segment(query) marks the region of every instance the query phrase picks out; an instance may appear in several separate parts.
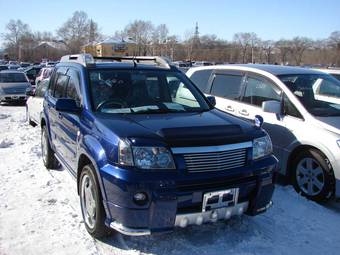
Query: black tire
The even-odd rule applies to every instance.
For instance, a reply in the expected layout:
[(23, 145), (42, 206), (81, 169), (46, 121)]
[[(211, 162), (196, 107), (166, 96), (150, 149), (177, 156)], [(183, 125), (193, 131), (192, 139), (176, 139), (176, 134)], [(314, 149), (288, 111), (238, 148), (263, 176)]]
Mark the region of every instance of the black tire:
[(41, 137), (41, 147), (43, 162), (46, 168), (51, 169), (58, 169), (60, 165), (59, 164), (58, 160), (56, 159), (55, 154), (50, 145), (50, 143), (48, 137), (48, 132), (46, 127), (45, 124), (42, 128)]
[[(333, 171), (328, 159), (324, 154), (319, 151), (315, 149), (310, 148), (302, 151), (294, 158), (292, 166), (293, 167), (292, 178), (292, 182), (294, 187), (296, 191), (309, 199), (313, 200), (317, 202), (324, 202), (328, 200), (333, 196), (335, 188), (335, 180)], [(303, 172), (308, 172), (304, 175)], [(324, 185), (320, 185), (321, 182)], [(301, 184), (306, 183), (303, 185)]]
[[(79, 187), (80, 201), (82, 214), (86, 229), (90, 235), (96, 238), (102, 238), (112, 234), (112, 230), (105, 225), (106, 213), (102, 201), (103, 201), (101, 193), (100, 188), (93, 165), (89, 164), (84, 166), (81, 173), (79, 181)], [(85, 190), (90, 181), (93, 186), (92, 191), (92, 195), (93, 199), (92, 200), (95, 204), (95, 209), (91, 208), (93, 216), (89, 215), (86, 203), (86, 199)], [(89, 218), (93, 218), (95, 220), (89, 220)]]

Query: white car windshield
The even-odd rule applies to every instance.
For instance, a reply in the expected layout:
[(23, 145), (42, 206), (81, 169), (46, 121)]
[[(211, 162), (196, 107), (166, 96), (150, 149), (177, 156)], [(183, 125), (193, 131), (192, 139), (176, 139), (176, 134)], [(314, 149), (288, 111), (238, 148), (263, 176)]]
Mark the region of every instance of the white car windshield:
[(340, 116), (340, 82), (332, 76), (325, 74), (295, 74), (291, 75), (282, 75), (278, 76), (281, 80), (294, 94), (311, 114), (322, 117), (335, 116)]

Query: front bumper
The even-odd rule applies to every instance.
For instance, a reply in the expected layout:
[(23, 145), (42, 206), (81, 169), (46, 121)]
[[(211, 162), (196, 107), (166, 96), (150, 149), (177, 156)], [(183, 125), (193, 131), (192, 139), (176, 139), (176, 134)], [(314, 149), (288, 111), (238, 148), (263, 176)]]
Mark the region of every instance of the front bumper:
[(6, 102), (23, 101), (27, 100), (28, 96), (24, 94), (2, 94), (4, 95), (0, 95), (0, 101)]
[[(108, 165), (100, 170), (106, 199), (103, 203), (107, 214), (106, 225), (126, 235), (147, 235), (155, 233), (172, 231), (176, 227), (183, 227), (194, 224), (198, 225), (223, 219), (227, 219), (232, 216), (242, 214), (255, 215), (265, 212), (270, 205), (274, 187), (275, 172), (277, 161), (274, 157), (269, 157), (253, 165), (233, 171), (227, 171), (227, 173), (179, 174), (174, 172), (165, 174), (156, 172), (150, 174), (122, 169)], [(224, 190), (237, 188), (239, 192), (237, 201), (233, 206), (202, 212), (202, 205), (203, 195), (208, 192)], [(133, 200), (133, 195), (137, 192), (144, 192), (148, 198), (146, 203), (138, 206)]]

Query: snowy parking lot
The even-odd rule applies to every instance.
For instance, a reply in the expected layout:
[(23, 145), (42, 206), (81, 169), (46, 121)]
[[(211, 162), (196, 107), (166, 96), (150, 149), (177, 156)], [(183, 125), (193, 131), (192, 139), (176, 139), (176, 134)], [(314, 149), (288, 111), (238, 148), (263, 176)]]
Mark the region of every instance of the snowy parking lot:
[(46, 170), (41, 160), (40, 141), (40, 127), (30, 127), (25, 120), (25, 106), (8, 106), (0, 105), (0, 255), (25, 254), (75, 254), (79, 255), (86, 254), (310, 254), (339, 254), (340, 246), (340, 207), (338, 203), (332, 202), (325, 205), (320, 205), (302, 198), (289, 186), (285, 187), (277, 186), (273, 199), (274, 205), (269, 211), (256, 217), (241, 216), (233, 218), (227, 222), (219, 222), (211, 225), (195, 226), (184, 229), (176, 229), (174, 233), (143, 237), (128, 237), (117, 234), (104, 240), (95, 240), (86, 232), (82, 219), (76, 187), (76, 183), (69, 173), (63, 169), (51, 171)]

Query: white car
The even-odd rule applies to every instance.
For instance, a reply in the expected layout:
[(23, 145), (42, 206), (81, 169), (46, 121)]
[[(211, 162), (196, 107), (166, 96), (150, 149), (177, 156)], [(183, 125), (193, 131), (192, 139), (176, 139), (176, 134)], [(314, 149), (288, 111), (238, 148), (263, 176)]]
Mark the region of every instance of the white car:
[(38, 86), (41, 81), (50, 77), (51, 73), (52, 73), (53, 67), (43, 67), (45, 68), (41, 68), (38, 74), (37, 74), (35, 82), (36, 86)]
[(35, 93), (33, 94), (27, 99), (26, 104), (26, 113), (27, 119), (30, 125), (35, 126), (40, 123), (40, 115), (43, 109), (43, 105), (44, 95), (47, 89), (49, 83), (49, 79), (44, 79), (46, 80), (42, 80), (36, 88)]
[(332, 68), (325, 68), (321, 69), (314, 69), (316, 70), (324, 72), (329, 74), (333, 76), (337, 79), (340, 80), (340, 69)]
[(273, 65), (231, 65), (198, 67), (189, 69), (187, 75), (205, 94), (216, 96), (216, 108), (236, 116), (253, 121), (256, 115), (262, 116), (264, 120), (263, 127), (269, 134), (273, 142), (274, 154), (280, 159), (279, 168), (280, 173), (290, 181), (298, 192), (311, 199), (318, 201), (326, 200), (333, 196), (340, 197), (340, 82), (330, 75), (316, 70), (294, 67), (288, 67)]

